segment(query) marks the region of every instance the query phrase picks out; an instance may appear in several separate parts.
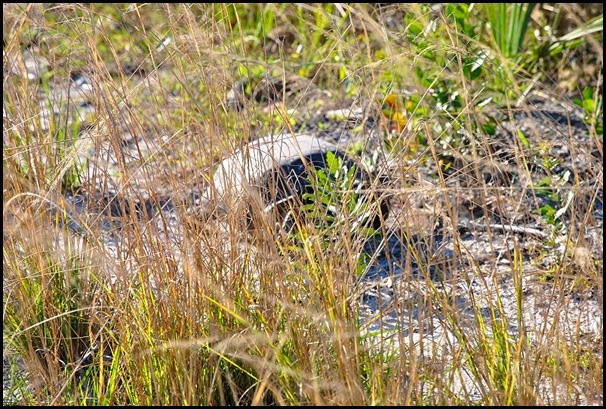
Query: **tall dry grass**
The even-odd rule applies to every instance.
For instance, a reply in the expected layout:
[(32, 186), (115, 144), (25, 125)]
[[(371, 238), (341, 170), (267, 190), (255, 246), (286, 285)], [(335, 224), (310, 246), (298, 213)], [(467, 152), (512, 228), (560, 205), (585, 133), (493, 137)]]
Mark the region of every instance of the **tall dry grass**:
[[(602, 114), (588, 109), (588, 143), (598, 148), (600, 159), (589, 155), (568, 133), (570, 154), (592, 170), (571, 174), (570, 184), (594, 200), (571, 202), (568, 231), (545, 215), (550, 232), (564, 231), (565, 244), (537, 249), (532, 257), (545, 258), (553, 250), (556, 258), (549, 268), (531, 267), (522, 254), (528, 249), (514, 240), (508, 255), (517, 317), (511, 323), (511, 306), (503, 304), (498, 278), (470, 261), (457, 225), (460, 203), (472, 193), (476, 208), (488, 214), (497, 203), (522, 193), (500, 193), (484, 179), (486, 167), (500, 168), (489, 123), (486, 105), (511, 116), (535, 108), (523, 98), (531, 90), (549, 94), (555, 80), (538, 77), (549, 72), (578, 87), (589, 87), (601, 101), (601, 52), (589, 39), (583, 54), (571, 47), (564, 52), (578, 63), (594, 64), (595, 71), (573, 76), (574, 64), (549, 60), (535, 72), (525, 72), (498, 52), (482, 63), (467, 50), (490, 48), (445, 12), (420, 5), (403, 5), (382, 9), (361, 5), (202, 5), (4, 4), (3, 155), (3, 266), (5, 402), (36, 405), (243, 405), (558, 404), (599, 403), (602, 399), (602, 339), (582, 333), (580, 316), (568, 310), (586, 311), (587, 293), (602, 298), (601, 261), (587, 255), (582, 233), (598, 224), (593, 202), (601, 198)], [(217, 160), (258, 135), (296, 127), (316, 113), (311, 92), (329, 90), (327, 100), (381, 107), (388, 92), (409, 91), (407, 127), (388, 134), (392, 196), (404, 209), (396, 223), (408, 239), (425, 230), (421, 217), (450, 219), (455, 250), (444, 268), (469, 284), (476, 282), (489, 300), (472, 297), (464, 312), (456, 307), (458, 286), (448, 291), (428, 277), (419, 280), (420, 317), (448, 330), (440, 343), (430, 337), (431, 326), (414, 331), (361, 328), (355, 290), (364, 242), (342, 225), (328, 232), (306, 225), (294, 247), (291, 238), (267, 234), (271, 226), (261, 225), (251, 237), (244, 214), (230, 214), (225, 220), (202, 223), (196, 217), (194, 196), (205, 188)], [(266, 73), (285, 78), (293, 73), (312, 81), (296, 94), (283, 93), (276, 104), (245, 103), (236, 111), (226, 105), (230, 87), (244, 75), (259, 80)], [(528, 322), (525, 286), (540, 281), (550, 319)], [(532, 158), (522, 137), (512, 149), (512, 167), (522, 180), (531, 180)], [(73, 212), (72, 193), (79, 187), (92, 195), (83, 212)], [(412, 212), (414, 197), (436, 199), (432, 212)], [(378, 134), (398, 122), (397, 111), (375, 126)], [(499, 229), (489, 226), (487, 248), (498, 248)], [(449, 174), (445, 150), (464, 166)], [(156, 211), (151, 220), (136, 204), (148, 202)], [(545, 136), (536, 147), (547, 152), (554, 139)], [(460, 173), (473, 182), (465, 186), (450, 183)], [(482, 68), (480, 81), (468, 69), (475, 60)], [(413, 306), (404, 302), (395, 309), (410, 316)], [(593, 173), (600, 180), (589, 186), (582, 177)], [(469, 13), (469, 21), (485, 22), (481, 14)], [(423, 168), (437, 169), (429, 184)], [(301, 108), (295, 120), (288, 117), (293, 107)], [(167, 196), (175, 208), (161, 210)], [(518, 221), (503, 216), (503, 225), (515, 225)], [(551, 19), (546, 7), (538, 18)], [(563, 237), (554, 232), (545, 243)], [(581, 294), (571, 303), (570, 293)]]

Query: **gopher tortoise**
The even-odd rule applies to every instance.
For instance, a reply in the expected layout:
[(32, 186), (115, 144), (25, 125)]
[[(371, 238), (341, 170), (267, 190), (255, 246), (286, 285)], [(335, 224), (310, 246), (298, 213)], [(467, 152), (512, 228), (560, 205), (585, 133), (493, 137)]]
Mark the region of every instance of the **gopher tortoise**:
[(374, 209), (373, 217), (364, 222), (365, 226), (379, 227), (388, 210), (386, 201), (381, 200), (371, 191), (372, 179), (369, 173), (356, 161), (337, 145), (309, 134), (297, 134), (281, 133), (268, 136), (252, 141), (221, 162), (216, 170), (209, 186), (202, 196), (202, 201), (206, 214), (213, 213), (221, 216), (246, 214), (249, 228), (253, 227), (259, 215), (269, 215), (274, 224), (287, 231), (292, 228), (294, 217), (301, 205), (307, 202), (304, 197), (304, 193), (313, 192), (309, 169), (327, 169), (327, 153), (332, 152), (349, 169), (355, 166), (353, 189), (360, 193), (359, 197), (375, 205), (367, 207)]

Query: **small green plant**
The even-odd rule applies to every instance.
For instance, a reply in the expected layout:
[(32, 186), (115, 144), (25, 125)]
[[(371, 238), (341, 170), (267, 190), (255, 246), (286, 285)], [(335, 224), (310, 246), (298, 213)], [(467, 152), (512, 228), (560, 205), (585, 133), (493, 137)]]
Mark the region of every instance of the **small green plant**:
[(593, 89), (589, 87), (584, 87), (582, 94), (582, 99), (574, 98), (573, 101), (575, 104), (583, 109), (587, 123), (591, 125), (595, 126), (595, 130), (598, 135), (603, 135), (603, 126), (602, 103), (602, 93), (595, 93)]
[[(310, 190), (302, 195), (303, 203), (298, 210), (293, 210), (286, 216), (289, 222), (284, 225), (289, 232), (288, 236), (290, 243), (287, 247), (292, 251), (298, 252), (309, 247), (310, 243), (318, 243), (320, 252), (331, 251), (339, 237), (360, 243), (380, 233), (376, 226), (376, 220), (380, 217), (377, 203), (372, 194), (363, 194), (359, 189), (369, 187), (360, 185), (356, 164), (349, 164), (341, 157), (329, 152), (326, 156), (326, 168), (310, 168), (309, 175), (311, 186)], [(361, 251), (356, 260), (355, 267), (357, 274), (362, 274), (370, 258)]]
[(535, 209), (535, 213), (537, 213), (544, 217), (548, 224), (557, 225), (558, 221), (556, 217), (558, 210), (556, 207), (559, 206), (561, 199), (559, 193), (552, 188), (552, 182), (550, 177), (545, 177), (537, 184), (537, 188), (535, 191), (538, 197), (542, 198), (542, 203), (538, 209)]
[(361, 183), (357, 178), (358, 174), (356, 164), (348, 165), (343, 158), (329, 151), (326, 156), (326, 168), (310, 168), (310, 178), (313, 192), (308, 192), (303, 195), (304, 204), (301, 209), (306, 221), (311, 222), (315, 229), (322, 232), (327, 237), (332, 236), (335, 231), (345, 226), (345, 230), (362, 237), (369, 237), (378, 233), (371, 225), (373, 219), (376, 215), (376, 208), (369, 199), (371, 196), (360, 194), (359, 189), (364, 186), (357, 186)]

